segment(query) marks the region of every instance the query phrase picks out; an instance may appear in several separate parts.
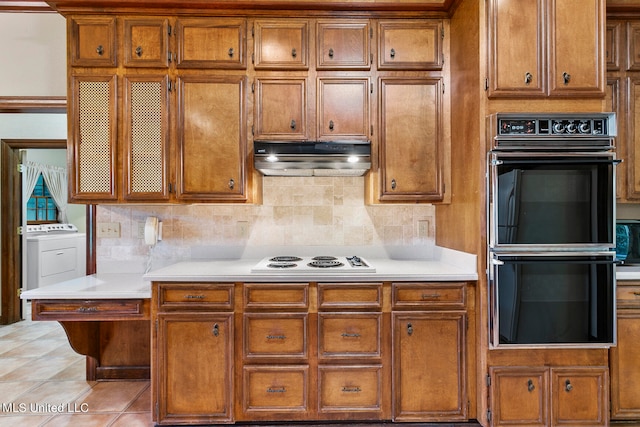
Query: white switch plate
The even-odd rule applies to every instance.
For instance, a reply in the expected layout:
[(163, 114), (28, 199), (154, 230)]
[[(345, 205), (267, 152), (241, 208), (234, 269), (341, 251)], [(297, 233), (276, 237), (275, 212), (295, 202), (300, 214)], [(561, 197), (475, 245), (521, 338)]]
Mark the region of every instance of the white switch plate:
[(120, 238), (120, 223), (116, 222), (111, 222), (109, 223), (97, 223), (97, 238)]

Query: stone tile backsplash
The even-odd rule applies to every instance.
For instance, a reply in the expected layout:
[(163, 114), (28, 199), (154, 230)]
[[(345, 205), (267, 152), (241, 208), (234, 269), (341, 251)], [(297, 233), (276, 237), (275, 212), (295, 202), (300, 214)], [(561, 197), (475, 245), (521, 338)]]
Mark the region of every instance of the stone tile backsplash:
[(145, 264), (150, 252), (137, 231), (147, 216), (157, 216), (163, 223), (163, 240), (153, 249), (154, 257), (175, 261), (189, 259), (203, 247), (228, 247), (238, 248), (275, 246), (350, 246), (378, 248), (391, 247), (433, 247), (435, 232), (435, 206), (427, 204), (366, 205), (364, 201), (364, 177), (263, 177), (263, 205), (217, 204), (169, 205), (100, 205), (97, 210), (97, 222), (118, 222), (121, 228), (120, 238), (97, 238), (98, 273), (103, 265), (111, 267), (117, 263)]

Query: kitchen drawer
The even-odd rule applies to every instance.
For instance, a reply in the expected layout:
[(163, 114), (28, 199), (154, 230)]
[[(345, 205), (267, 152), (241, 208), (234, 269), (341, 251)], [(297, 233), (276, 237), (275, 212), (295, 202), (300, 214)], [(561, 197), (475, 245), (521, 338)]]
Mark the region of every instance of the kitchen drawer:
[(381, 357), (381, 329), (382, 315), (378, 313), (357, 314), (353, 313), (340, 314), (328, 313), (319, 313), (318, 334), (318, 355), (319, 359), (328, 358), (355, 357), (376, 358)]
[(286, 357), (306, 360), (308, 352), (308, 337), (307, 330), (308, 318), (307, 314), (298, 313), (288, 314), (259, 314), (249, 313), (244, 315), (243, 329), (243, 339), (244, 355), (247, 360), (258, 358), (281, 358)]
[(318, 306), (320, 310), (347, 310), (352, 309), (363, 310), (367, 309), (380, 310), (382, 306), (382, 283), (320, 283), (318, 286)]
[(158, 294), (159, 306), (161, 310), (179, 309), (184, 310), (218, 310), (225, 311), (233, 309), (234, 297), (234, 283), (205, 283), (199, 284), (189, 283), (188, 285), (176, 283), (167, 283), (158, 285)]
[(52, 320), (63, 321), (67, 320), (90, 321), (115, 320), (140, 320), (149, 318), (149, 303), (143, 299), (120, 299), (108, 300), (104, 299), (94, 300), (46, 300), (33, 300), (32, 307), (33, 320)]
[(392, 283), (392, 305), (394, 309), (413, 309), (422, 307), (435, 308), (464, 308), (466, 301), (466, 288), (465, 283), (456, 282), (448, 283), (443, 283), (436, 282), (432, 283)]
[(244, 285), (244, 307), (248, 310), (270, 309), (305, 310), (309, 308), (309, 283), (277, 284), (256, 284), (248, 283)]
[(252, 417), (260, 413), (269, 416), (276, 412), (280, 413), (285, 412), (289, 413), (306, 412), (308, 408), (309, 370), (308, 365), (297, 365), (293, 366), (243, 366), (243, 386), (242, 390), (243, 396), (243, 410), (245, 414), (251, 414)]
[(624, 281), (618, 281), (617, 283), (616, 290), (617, 308), (626, 307), (631, 307), (636, 308), (640, 307), (640, 284), (634, 281), (634, 285), (624, 285)]
[(382, 365), (364, 366), (332, 366), (319, 366), (318, 371), (319, 409), (321, 413), (361, 411), (371, 411), (378, 412), (382, 411)]

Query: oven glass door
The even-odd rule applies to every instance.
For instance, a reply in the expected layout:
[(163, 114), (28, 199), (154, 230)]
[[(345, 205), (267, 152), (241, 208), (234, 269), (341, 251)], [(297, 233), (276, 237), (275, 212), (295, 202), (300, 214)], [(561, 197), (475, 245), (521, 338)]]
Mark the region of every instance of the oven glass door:
[(549, 345), (608, 346), (615, 342), (615, 252), (598, 255), (582, 254), (560, 255), (556, 254), (512, 255), (492, 254), (490, 283), (492, 346), (510, 345), (514, 346)]
[(579, 153), (569, 154), (547, 153), (510, 153), (491, 152), (490, 156), (491, 180), (491, 247), (495, 249), (519, 250), (526, 246), (525, 250), (575, 249), (587, 246), (609, 250), (615, 246), (615, 159), (613, 153)]

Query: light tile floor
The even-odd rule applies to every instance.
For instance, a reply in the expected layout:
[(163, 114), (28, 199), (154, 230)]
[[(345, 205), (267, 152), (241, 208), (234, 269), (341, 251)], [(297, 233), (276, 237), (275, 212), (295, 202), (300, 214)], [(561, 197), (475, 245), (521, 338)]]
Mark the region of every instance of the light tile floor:
[(95, 382), (85, 380), (85, 357), (74, 352), (67, 340), (64, 330), (58, 322), (25, 320), (11, 325), (0, 325), (0, 427), (52, 427), (71, 426), (122, 427), (153, 426), (150, 410), (150, 392), (149, 381), (129, 381)]

